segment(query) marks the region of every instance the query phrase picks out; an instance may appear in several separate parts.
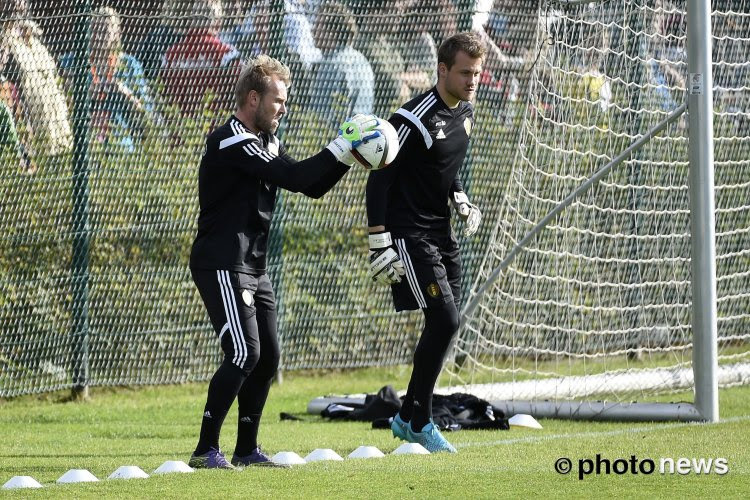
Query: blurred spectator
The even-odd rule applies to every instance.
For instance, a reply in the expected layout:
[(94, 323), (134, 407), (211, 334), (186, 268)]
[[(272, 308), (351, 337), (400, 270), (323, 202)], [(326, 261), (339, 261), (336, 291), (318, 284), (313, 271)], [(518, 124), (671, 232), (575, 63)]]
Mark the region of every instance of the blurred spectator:
[(256, 0), (249, 2), (244, 2), (240, 0), (233, 0), (229, 3), (231, 10), (226, 17), (228, 26), (220, 35), (221, 40), (237, 49), (243, 61), (256, 56), (262, 53), (271, 54), (270, 37), (270, 0)]
[[(312, 33), (311, 19), (315, 18), (314, 13), (317, 7), (317, 0), (284, 0), (283, 47), (271, 47), (270, 30), (271, 0), (257, 0), (246, 2), (239, 0), (230, 0), (232, 12), (228, 28), (221, 35), (222, 40), (238, 49), (243, 59), (263, 53), (278, 55), (280, 60), (289, 65), (288, 59), (299, 62), (302, 70), (306, 71), (322, 59), (322, 53), (315, 45)], [(292, 74), (299, 74), (296, 70)]]
[(323, 54), (313, 35), (313, 24), (317, 18), (316, 11), (320, 0), (284, 0), (285, 9), (284, 24), (284, 40), (290, 51), (299, 56), (304, 69), (308, 70), (323, 58)]
[(41, 30), (36, 23), (29, 19), (30, 15), (26, 0), (7, 0), (1, 4), (0, 18), (5, 19), (0, 37), (3, 48), (4, 74), (17, 93), (18, 97), (19, 116), (23, 118), (22, 136), (30, 157), (35, 158), (37, 153), (43, 152), (47, 155), (56, 155), (68, 152), (72, 149), (72, 136), (66, 100), (61, 88), (55, 62), (41, 40)]
[(5, 76), (5, 68), (10, 56), (6, 40), (2, 39), (0, 43), (0, 158), (3, 162), (7, 161), (8, 154), (16, 158), (23, 173), (33, 173), (36, 168), (29, 158), (24, 146), (19, 139), (15, 122), (15, 117), (19, 110), (18, 98), (16, 88)]
[(146, 77), (152, 80), (157, 78), (161, 69), (165, 55), (168, 49), (179, 41), (186, 31), (185, 27), (189, 21), (188, 17), (190, 13), (191, 0), (164, 0), (162, 6), (158, 22), (140, 43), (136, 56), (143, 66)]
[(394, 39), (404, 7), (403, 0), (373, 0), (362, 4), (360, 8), (356, 13), (360, 21), (360, 33), (355, 47), (363, 53), (369, 61), (373, 70), (375, 83), (374, 90), (374, 114), (385, 118), (398, 108), (402, 102), (408, 101), (411, 95), (411, 91), (403, 78), (405, 66), (404, 60)]
[[(236, 48), (240, 54), (241, 60), (244, 61), (262, 54), (271, 55), (285, 64), (290, 68), (291, 74), (295, 75), (301, 81), (308, 81), (310, 72), (302, 62), (298, 53), (294, 52), (290, 46), (281, 40), (281, 32), (277, 33), (276, 44), (272, 46), (271, 28), (272, 8), (271, 0), (253, 0), (249, 2), (244, 2), (240, 0), (230, 0), (231, 13), (228, 17), (227, 29), (221, 33), (220, 38), (226, 43)], [(306, 97), (310, 89), (309, 84), (299, 86), (291, 86), (288, 90), (288, 104), (306, 102)], [(293, 111), (291, 110), (279, 129), (283, 131)]]
[(444, 39), (458, 31), (456, 22), (457, 14), (455, 6), (451, 0), (418, 0), (406, 6), (406, 14), (402, 18), (400, 30), (404, 35), (400, 37), (401, 47), (401, 53), (405, 60), (405, 71), (403, 75), (404, 81), (411, 90), (412, 97), (420, 94), (435, 84), (437, 80), (435, 69), (437, 65), (437, 47)]
[(7, 161), (8, 155), (16, 159), (20, 168), (23, 173), (33, 173), (36, 169), (35, 165), (32, 163), (19, 139), (15, 124), (14, 113), (14, 107), (13, 88), (2, 74), (2, 61), (0, 61), (0, 159), (4, 163)]
[(313, 33), (316, 44), (322, 50), (323, 58), (318, 64), (314, 78), (311, 96), (311, 107), (321, 115), (337, 123), (349, 116), (359, 113), (367, 114), (373, 111), (373, 99), (374, 75), (368, 59), (353, 47), (358, 33), (356, 22), (350, 10), (336, 0), (322, 4), (318, 11)]
[(482, 16), (476, 15), (474, 21), (473, 31), (477, 32), (487, 48), (487, 56), (483, 66), (484, 72), (492, 74), (500, 71), (509, 58), (506, 52), (508, 45), (506, 38), (509, 31), (509, 17), (506, 13), (506, 9), (512, 0), (494, 0), (491, 5), (491, 10)]
[(225, 0), (223, 10), (224, 25), (220, 31), (218, 36), (222, 42), (235, 48), (239, 53), (242, 60), (246, 59), (251, 51), (247, 50), (254, 45), (254, 28), (253, 17), (250, 13), (258, 2), (255, 0), (244, 1), (240, 0)]
[[(737, 128), (737, 135), (747, 135), (747, 130), (750, 125), (750, 63), (748, 59), (747, 19), (733, 14), (715, 17), (713, 24), (713, 45), (714, 97), (714, 101), (719, 108), (730, 114), (727, 118), (732, 119)], [(745, 14), (750, 10), (750, 5), (744, 5)], [(737, 10), (743, 6), (735, 6)], [(718, 10), (723, 7), (713, 7)]]
[[(522, 93), (522, 82), (528, 79), (523, 67), (527, 59), (535, 55), (533, 50), (536, 38), (537, 2), (529, 0), (493, 0), (491, 4), (491, 10), (482, 17), (477, 14), (473, 29), (479, 34), (487, 49), (487, 57), (484, 64), (481, 79), (480, 95), (491, 95), (500, 110), (506, 111), (507, 102), (516, 102)], [(512, 119), (512, 114), (508, 113), (505, 118)]]
[(239, 52), (233, 47), (221, 41), (218, 35), (222, 24), (223, 10), (220, 0), (195, 0), (190, 20), (191, 26), (181, 41), (169, 48), (165, 56), (162, 76), (164, 83), (164, 94), (168, 101), (177, 104), (183, 113), (194, 113), (202, 108), (204, 97), (210, 94), (213, 109), (228, 110), (233, 107), (233, 87), (240, 70), (241, 63)]
[[(680, 95), (686, 89), (686, 83), (683, 75), (687, 58), (681, 42), (685, 35), (686, 25), (686, 19), (682, 13), (673, 8), (668, 11), (658, 11), (654, 18), (656, 24), (655, 31), (660, 35), (657, 39), (660, 43), (654, 49), (654, 56), (650, 62), (651, 77), (660, 106), (664, 111), (672, 111), (682, 99)], [(673, 91), (677, 93), (677, 97), (673, 96)]]
[[(118, 14), (112, 7), (101, 7), (94, 11), (91, 20), (91, 39), (90, 60), (92, 83), (91, 91), (92, 125), (94, 135), (101, 142), (112, 140), (130, 151), (134, 151), (134, 139), (139, 139), (142, 134), (145, 123), (154, 118), (154, 108), (151, 92), (145, 78), (143, 68), (138, 59), (122, 51), (121, 30), (121, 22)], [(71, 53), (64, 55), (60, 63), (63, 70), (73, 69), (75, 55)]]
[[(491, 10), (487, 15), (484, 24), (474, 24), (474, 30), (487, 37), (487, 41), (496, 47), (503, 55), (500, 59), (509, 58), (527, 59), (536, 55), (536, 31), (539, 20), (538, 0), (493, 0)], [(488, 60), (494, 55), (488, 54)]]

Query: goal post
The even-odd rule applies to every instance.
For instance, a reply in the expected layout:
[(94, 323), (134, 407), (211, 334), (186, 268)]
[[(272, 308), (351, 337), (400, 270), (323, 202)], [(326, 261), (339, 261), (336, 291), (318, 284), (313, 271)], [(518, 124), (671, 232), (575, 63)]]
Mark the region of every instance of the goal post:
[[(742, 71), (750, 46), (750, 12), (744, 2), (715, 6), (704, 0), (681, 2), (552, 2), (553, 8), (539, 7), (538, 52), (513, 171), (504, 194), (507, 208), (498, 217), (489, 248), (462, 316), (462, 326), (448, 373), (449, 391), (467, 391), (489, 400), (508, 413), (529, 413), (537, 416), (602, 420), (664, 420), (719, 421), (718, 387), (750, 383), (750, 327), (747, 314), (748, 287), (742, 281), (750, 224), (741, 213), (750, 181), (728, 175), (745, 161), (748, 141), (731, 102), (714, 102), (713, 91), (717, 84), (724, 95), (746, 95), (749, 87)], [(722, 184), (714, 187), (714, 140), (721, 145)], [(717, 47), (712, 47), (712, 24), (727, 19), (734, 28), (717, 35)], [(693, 391), (693, 401), (668, 402), (669, 393)], [(722, 74), (721, 82), (713, 82), (712, 65)], [(715, 203), (715, 190), (722, 194), (722, 204)], [(712, 53), (726, 57), (712, 62)], [(717, 234), (723, 243), (717, 255)], [(714, 135), (713, 119), (720, 125)]]
[[(646, 386), (657, 389), (664, 374), (658, 371), (631, 377), (618, 375), (606, 377), (575, 377), (515, 383), (514, 391), (504, 395), (499, 388), (476, 386), (460, 386), (451, 388), (492, 400), (493, 405), (509, 415), (521, 413), (543, 418), (561, 418), (603, 420), (640, 420), (655, 421), (670, 420), (689, 421), (718, 420), (718, 385), (716, 377), (716, 350), (695, 338), (694, 369), (689, 378), (685, 373), (678, 377), (684, 380), (680, 385), (672, 384), (673, 388), (681, 387), (687, 389), (695, 381), (696, 403), (622, 403), (602, 401), (520, 401), (512, 399), (496, 399), (500, 397), (526, 393), (532, 397), (540, 393), (550, 397), (561, 390), (568, 394), (574, 393), (577, 386), (584, 385), (606, 387), (610, 390), (613, 385), (629, 389)], [(490, 274), (487, 279), (476, 291), (463, 310), (461, 316), (462, 326), (474, 312), (484, 294), (524, 247), (577, 198), (607, 175), (614, 168), (620, 165), (632, 154), (685, 113), (688, 105), (682, 104), (656, 126), (647, 132), (573, 191), (526, 234)], [(694, 327), (694, 337), (712, 338), (716, 341), (715, 304), (705, 304), (701, 301), (695, 301), (693, 310), (706, 307), (708, 311), (695, 312), (696, 320), (705, 331)], [(705, 259), (694, 264), (701, 276), (712, 274), (713, 262), (706, 263)], [(705, 246), (713, 248), (713, 244), (694, 240), (693, 245)], [(713, 234), (713, 225), (698, 233), (705, 235)], [(691, 175), (693, 170), (701, 168), (704, 164), (695, 165), (691, 160)], [(597, 393), (586, 389), (581, 395), (586, 396)], [(698, 371), (698, 366), (704, 366), (708, 369), (704, 372)], [(710, 408), (704, 408), (698, 404), (699, 399)], [(700, 204), (693, 202), (691, 212)], [(711, 195), (710, 200), (700, 200), (713, 205)], [(710, 289), (705, 295), (711, 297)], [(700, 267), (707, 264), (707, 270)], [(709, 351), (702, 352), (707, 346)]]
[(690, 180), (689, 178), (691, 223), (693, 323), (693, 368), (695, 376), (695, 406), (704, 420), (715, 422), (719, 419), (718, 389), (717, 316), (714, 174), (713, 123), (713, 83), (711, 61), (711, 9), (709, 0), (687, 0), (688, 37), (687, 42), (688, 74), (689, 138)]

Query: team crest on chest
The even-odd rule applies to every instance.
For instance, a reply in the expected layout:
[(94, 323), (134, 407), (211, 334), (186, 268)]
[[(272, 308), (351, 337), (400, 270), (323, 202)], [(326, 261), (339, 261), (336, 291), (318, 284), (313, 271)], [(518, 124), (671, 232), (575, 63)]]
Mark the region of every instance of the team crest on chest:
[(472, 123), (470, 119), (468, 118), (466, 118), (464, 122), (464, 126), (467, 136), (470, 136), (472, 128)]
[(440, 293), (440, 289), (437, 283), (431, 283), (427, 286), (426, 290), (429, 296), (433, 298), (439, 297)]

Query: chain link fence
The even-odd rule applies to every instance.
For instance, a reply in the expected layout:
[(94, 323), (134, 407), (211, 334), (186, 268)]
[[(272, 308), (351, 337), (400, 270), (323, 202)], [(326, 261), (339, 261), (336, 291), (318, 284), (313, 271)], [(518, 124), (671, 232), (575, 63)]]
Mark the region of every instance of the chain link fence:
[[(461, 242), (464, 271), (464, 298), (479, 275), (499, 219), (507, 210), (505, 192), (525, 156), (516, 154), (526, 114), (555, 115), (562, 86), (538, 67), (550, 43), (573, 43), (558, 34), (563, 5), (539, 0), (160, 0), (151, 3), (140, 0), (0, 0), (0, 389), (0, 397), (88, 386), (175, 383), (209, 379), (220, 358), (220, 350), (187, 267), (197, 216), (197, 169), (206, 134), (231, 115), (234, 81), (245, 59), (265, 52), (284, 61), (292, 69), (289, 109), (278, 134), (294, 157), (304, 158), (318, 151), (334, 137), (339, 122), (355, 112), (373, 112), (386, 118), (403, 102), (435, 85), (438, 44), (453, 32), (470, 29), (479, 32), (489, 47), (476, 102), (472, 141), (461, 175), (469, 197), (482, 209), (485, 221), (477, 235)], [(366, 267), (365, 171), (353, 170), (320, 201), (284, 192), (277, 201), (270, 240), (270, 273), (277, 294), (283, 370), (357, 367), (409, 363), (422, 324), (421, 313), (393, 313), (388, 289), (371, 284)], [(747, 149), (735, 147), (750, 137), (747, 25), (750, 1), (713, 1), (718, 23), (714, 31), (716, 110), (721, 119), (717, 132), (716, 154), (726, 166), (718, 174), (717, 206), (734, 221), (743, 220), (747, 201), (730, 193), (747, 193)], [(628, 66), (627, 75), (647, 78), (663, 103), (671, 105), (684, 74), (662, 71), (661, 59), (672, 60), (671, 54), (639, 65), (625, 52), (602, 61), (599, 67), (565, 75), (588, 110), (600, 105), (611, 67)], [(720, 252), (732, 256), (732, 291), (720, 300), (721, 321), (747, 320), (748, 233), (743, 227), (722, 230), (731, 236), (720, 241)], [(645, 11), (680, 12), (685, 2), (643, 2)], [(591, 144), (571, 139), (560, 147), (567, 151), (582, 151)], [(639, 40), (628, 38), (622, 43), (638, 54)], [(520, 187), (536, 183), (528, 177), (515, 179)], [(624, 106), (615, 90), (610, 99)]]
[[(373, 112), (386, 118), (402, 103), (435, 84), (436, 47), (455, 30), (478, 29), (491, 46), (476, 104), (477, 113), (471, 149), (461, 174), (468, 193), (490, 221), (495, 219), (515, 148), (519, 120), (526, 102), (526, 71), (537, 51), (538, 2), (443, 0), (374, 1), (264, 0), (243, 2), (211, 0), (109, 1), (1, 0), (0, 197), (0, 397), (87, 386), (174, 383), (208, 379), (221, 354), (188, 270), (188, 256), (197, 217), (197, 169), (206, 134), (232, 112), (233, 83), (245, 59), (266, 52), (289, 64), (293, 76), (288, 113), (279, 134), (292, 155), (302, 159), (318, 151), (334, 137), (339, 122), (354, 112)], [(365, 171), (353, 170), (321, 201), (286, 192), (277, 203), (271, 237), (270, 273), (279, 299), (282, 369), (337, 368), (408, 363), (421, 326), (421, 315), (393, 313), (388, 290), (370, 283), (366, 270)], [(487, 224), (477, 237), (462, 243), (467, 286), (473, 279), (492, 224)]]

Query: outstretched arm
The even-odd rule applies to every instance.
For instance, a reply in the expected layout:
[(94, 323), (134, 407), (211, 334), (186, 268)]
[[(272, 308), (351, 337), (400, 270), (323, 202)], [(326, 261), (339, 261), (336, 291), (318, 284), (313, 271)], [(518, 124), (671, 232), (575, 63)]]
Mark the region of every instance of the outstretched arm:
[(224, 158), (231, 166), (235, 166), (247, 174), (293, 192), (300, 192), (316, 198), (323, 196), (347, 171), (354, 162), (351, 152), (352, 148), (361, 142), (380, 134), (375, 128), (378, 122), (375, 117), (358, 115), (344, 122), (337, 138), (318, 154), (304, 160), (297, 162), (285, 153), (278, 156), (262, 146), (258, 137), (249, 132), (235, 135), (220, 142), (217, 146), (220, 151), (225, 149)]
[[(337, 160), (336, 163), (339, 168), (331, 169), (328, 173), (323, 175), (309, 186), (304, 189), (300, 190), (305, 195), (316, 199), (320, 198), (328, 192), (348, 171), (350, 166)], [(287, 154), (283, 144), (280, 148), (280, 156), (284, 158), (291, 163), (298, 163), (296, 160)]]
[(259, 141), (251, 141), (243, 144), (231, 146), (232, 151), (226, 154), (225, 158), (230, 167), (235, 167), (247, 174), (292, 192), (305, 192), (321, 179), (338, 175), (338, 179), (347, 171), (349, 167), (338, 162), (333, 154), (329, 150), (324, 150), (309, 158), (296, 162), (283, 156), (276, 156), (261, 147)]
[(336, 162), (338, 166), (342, 167), (341, 169), (332, 171), (328, 174), (322, 177), (306, 189), (301, 192), (307, 196), (316, 199), (323, 197), (345, 174), (349, 169), (350, 167), (340, 162)]

